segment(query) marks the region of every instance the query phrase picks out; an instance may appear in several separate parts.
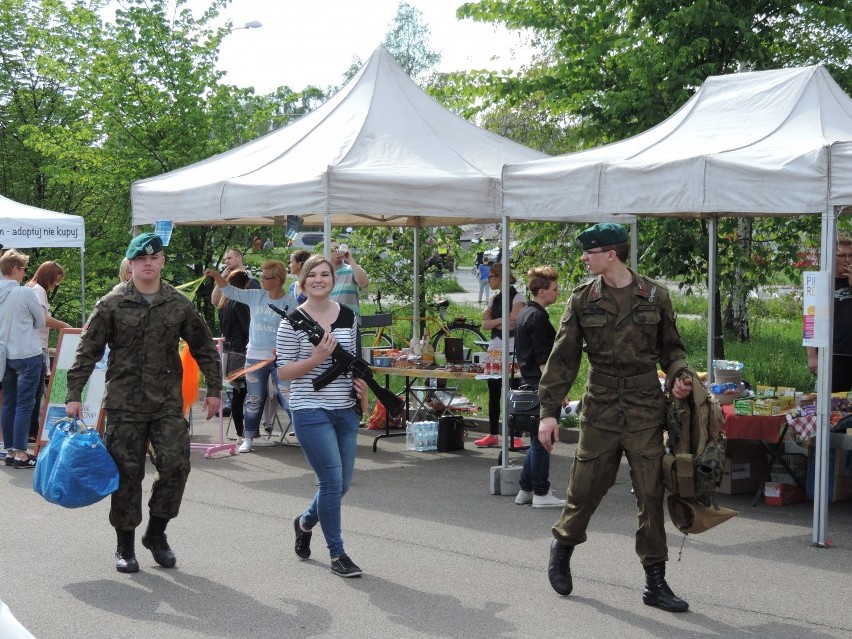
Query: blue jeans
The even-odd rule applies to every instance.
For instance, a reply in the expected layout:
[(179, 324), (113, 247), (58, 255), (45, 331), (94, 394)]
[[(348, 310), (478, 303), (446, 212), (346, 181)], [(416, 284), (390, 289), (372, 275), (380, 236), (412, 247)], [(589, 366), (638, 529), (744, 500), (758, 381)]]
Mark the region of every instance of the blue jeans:
[(312, 529), (319, 521), (331, 556), (335, 558), (345, 553), (341, 530), (341, 501), (351, 485), (356, 454), (359, 418), (353, 409), (328, 410), (316, 407), (316, 409), (298, 410), (292, 412), (294, 430), (305, 456), (318, 478), (319, 487), (312, 501), (302, 516), (301, 522), (305, 529)]
[(534, 494), (540, 496), (548, 494), (550, 490), (549, 473), (550, 459), (550, 455), (538, 440), (537, 435), (533, 435), (531, 445), (527, 452), (522, 471), (519, 481), (519, 485), (522, 490), (528, 491), (532, 490)]
[[(283, 408), (288, 409), (281, 395), (278, 377), (274, 361), (260, 369), (246, 375), (246, 396), (244, 404), (244, 437), (249, 438), (254, 438), (258, 436), (266, 400), (268, 396), (268, 385), (271, 378), (275, 388), (278, 402)], [(246, 358), (246, 367), (263, 360)]]
[(21, 359), (8, 359), (3, 380), (2, 428), (4, 445), (9, 449), (20, 451), (27, 451), (31, 417), (35, 402), (39, 378), (42, 374), (44, 359), (40, 352), (37, 356)]

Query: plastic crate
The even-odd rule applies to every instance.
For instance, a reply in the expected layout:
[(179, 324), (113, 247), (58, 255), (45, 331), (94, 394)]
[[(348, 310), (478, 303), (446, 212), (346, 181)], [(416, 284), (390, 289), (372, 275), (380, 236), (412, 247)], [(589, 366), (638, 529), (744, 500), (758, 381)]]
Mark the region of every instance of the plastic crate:
[[(808, 459), (806, 455), (786, 453), (781, 456), (787, 464), (794, 471), (796, 478), (803, 487), (806, 482), (808, 474)], [(781, 462), (777, 460), (773, 464), (770, 471), (772, 481), (787, 484), (796, 484), (796, 482)]]

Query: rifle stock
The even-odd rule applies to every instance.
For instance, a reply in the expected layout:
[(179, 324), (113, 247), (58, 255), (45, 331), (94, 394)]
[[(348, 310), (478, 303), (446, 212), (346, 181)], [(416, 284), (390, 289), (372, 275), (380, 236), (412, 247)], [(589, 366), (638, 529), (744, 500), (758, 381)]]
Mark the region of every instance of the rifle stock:
[[(396, 417), (403, 411), (405, 404), (396, 394), (380, 385), (375, 379), (368, 363), (361, 358), (351, 354), (337, 344), (331, 355), (334, 365), (312, 382), (315, 390), (321, 389), (342, 374), (351, 372), (353, 376), (364, 380), (377, 398), (385, 407), (389, 415)], [(318, 345), (326, 332), (322, 327), (306, 314), (296, 309), (292, 314), (288, 314), (270, 303), (269, 306), (295, 329), (304, 332), (311, 344)]]

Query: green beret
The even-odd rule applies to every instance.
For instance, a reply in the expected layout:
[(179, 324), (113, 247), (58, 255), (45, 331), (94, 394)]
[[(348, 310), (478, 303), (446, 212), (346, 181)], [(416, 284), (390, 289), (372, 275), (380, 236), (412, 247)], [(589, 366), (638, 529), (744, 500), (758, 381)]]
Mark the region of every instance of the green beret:
[(162, 241), (159, 236), (152, 232), (148, 232), (139, 235), (132, 239), (126, 251), (125, 257), (131, 260), (144, 255), (151, 255), (163, 251), (163, 246)]
[(576, 239), (579, 246), (585, 251), (595, 248), (609, 246), (628, 242), (628, 235), (626, 229), (622, 225), (611, 223), (599, 223), (585, 230), (578, 235)]

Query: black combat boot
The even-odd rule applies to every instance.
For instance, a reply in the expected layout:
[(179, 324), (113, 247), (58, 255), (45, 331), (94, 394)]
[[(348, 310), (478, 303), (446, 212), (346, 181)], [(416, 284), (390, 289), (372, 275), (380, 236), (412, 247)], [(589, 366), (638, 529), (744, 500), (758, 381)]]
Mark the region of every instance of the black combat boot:
[(176, 564), (176, 556), (168, 544), (165, 531), (168, 520), (162, 518), (151, 516), (149, 522), (146, 532), (141, 539), (143, 546), (151, 551), (156, 562), (161, 566), (168, 568), (173, 568)]
[(666, 611), (673, 612), (684, 612), (688, 610), (688, 603), (675, 595), (668, 585), (665, 579), (665, 562), (660, 562), (649, 566), (643, 566), (646, 574), (646, 584), (643, 593), (643, 600), (646, 605), (658, 607)]
[(135, 555), (135, 530), (123, 531), (116, 528), (117, 538), (117, 547), (115, 555), (115, 567), (118, 572), (127, 573), (135, 573), (139, 571), (139, 565)]
[(574, 549), (573, 545), (560, 544), (555, 538), (551, 545), (548, 568), (548, 577), (551, 585), (556, 592), (561, 595), (566, 596), (572, 592), (573, 586), (572, 578), (570, 570), (570, 559)]

